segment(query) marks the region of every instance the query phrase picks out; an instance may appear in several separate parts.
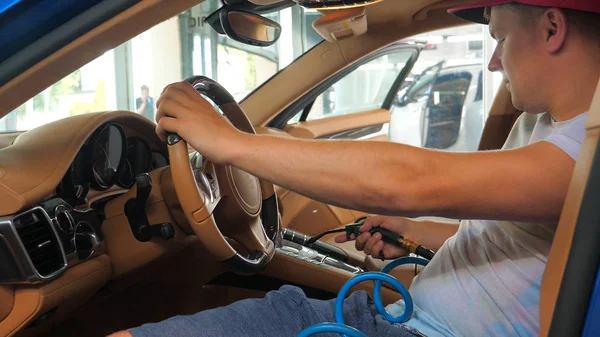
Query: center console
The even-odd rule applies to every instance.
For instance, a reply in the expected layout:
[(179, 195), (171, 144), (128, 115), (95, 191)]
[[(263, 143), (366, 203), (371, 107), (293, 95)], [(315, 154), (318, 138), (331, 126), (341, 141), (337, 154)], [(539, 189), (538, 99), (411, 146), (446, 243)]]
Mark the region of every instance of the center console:
[(282, 232), (283, 236), (282, 247), (277, 248), (277, 253), (298, 259), (311, 264), (320, 266), (324, 268), (337, 268), (354, 274), (358, 274), (364, 271), (362, 268), (348, 263), (348, 256), (344, 251), (339, 248), (321, 241), (318, 241), (312, 244), (306, 244), (309, 238), (304, 234), (285, 227)]

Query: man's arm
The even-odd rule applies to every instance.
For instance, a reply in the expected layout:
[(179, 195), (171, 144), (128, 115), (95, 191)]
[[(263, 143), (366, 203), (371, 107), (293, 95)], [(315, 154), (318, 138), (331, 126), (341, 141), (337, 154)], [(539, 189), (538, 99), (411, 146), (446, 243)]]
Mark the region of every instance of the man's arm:
[(561, 211), (574, 166), (574, 160), (557, 147), (547, 142), (537, 143), (520, 149), (474, 153), (452, 153), (422, 149), (394, 143), (345, 141), (308, 141), (267, 136), (244, 135), (231, 156), (230, 163), (264, 179), (317, 200), (343, 207), (379, 214), (413, 216), (432, 215), (456, 218), (502, 219), (528, 221), (557, 221)]
[(412, 216), (433, 215), (464, 219), (471, 218), (507, 220), (556, 222), (559, 217), (575, 163), (573, 159), (556, 146), (546, 142), (541, 142), (515, 150), (468, 153), (452, 153), (423, 149), (387, 142), (333, 141), (302, 140), (243, 133), (236, 129), (187, 83), (179, 82), (166, 88), (158, 102), (157, 133), (164, 141), (166, 131), (176, 132), (205, 157), (218, 163), (231, 164), (259, 177), (317, 200), (343, 207), (379, 214)]

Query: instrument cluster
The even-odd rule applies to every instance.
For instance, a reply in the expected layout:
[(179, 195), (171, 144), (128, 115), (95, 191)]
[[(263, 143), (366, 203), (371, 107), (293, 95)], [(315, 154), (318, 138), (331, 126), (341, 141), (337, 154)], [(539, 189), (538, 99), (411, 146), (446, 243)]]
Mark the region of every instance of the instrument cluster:
[(158, 150), (152, 150), (149, 144), (143, 139), (136, 137), (127, 137), (123, 129), (118, 123), (111, 122), (103, 125), (94, 132), (79, 152), (62, 181), (57, 190), (57, 194), (75, 205), (83, 203), (90, 188), (99, 191), (107, 190), (116, 185), (129, 190), (135, 183), (135, 177), (140, 174), (146, 173), (169, 164), (167, 155)]

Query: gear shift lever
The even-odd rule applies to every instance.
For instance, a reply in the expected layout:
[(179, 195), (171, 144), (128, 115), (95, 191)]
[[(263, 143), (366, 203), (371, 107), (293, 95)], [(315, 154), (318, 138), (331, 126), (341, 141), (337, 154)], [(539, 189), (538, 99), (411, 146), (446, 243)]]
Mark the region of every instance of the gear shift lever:
[(135, 177), (137, 188), (136, 197), (128, 200), (125, 205), (124, 211), (130, 225), (133, 234), (136, 239), (141, 242), (145, 242), (150, 241), (153, 236), (159, 236), (165, 239), (170, 239), (174, 237), (175, 233), (173, 226), (169, 223), (165, 223), (150, 225), (145, 210), (145, 205), (152, 189), (152, 182), (149, 174), (144, 173)]

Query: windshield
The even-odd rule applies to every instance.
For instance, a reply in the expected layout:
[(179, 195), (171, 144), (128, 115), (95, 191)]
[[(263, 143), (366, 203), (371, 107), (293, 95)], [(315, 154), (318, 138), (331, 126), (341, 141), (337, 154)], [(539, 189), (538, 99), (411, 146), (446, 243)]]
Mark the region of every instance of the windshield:
[[(106, 53), (47, 88), (0, 120), (0, 132), (28, 130), (59, 119), (85, 113), (112, 110), (126, 110), (136, 112), (152, 120), (156, 111), (155, 102), (166, 85), (193, 75), (203, 75), (214, 79), (222, 85), (239, 101), (312, 47), (321, 42), (322, 38), (312, 28), (312, 23), (321, 14), (295, 6), (265, 16), (282, 24), (282, 33), (278, 43), (268, 47), (258, 47), (241, 44), (215, 31), (203, 20), (221, 6), (220, 0), (208, 0), (154, 27)], [(17, 3), (14, 7), (36, 4), (31, 1), (0, 1), (0, 16), (11, 14), (9, 9), (2, 13), (2, 6)]]

